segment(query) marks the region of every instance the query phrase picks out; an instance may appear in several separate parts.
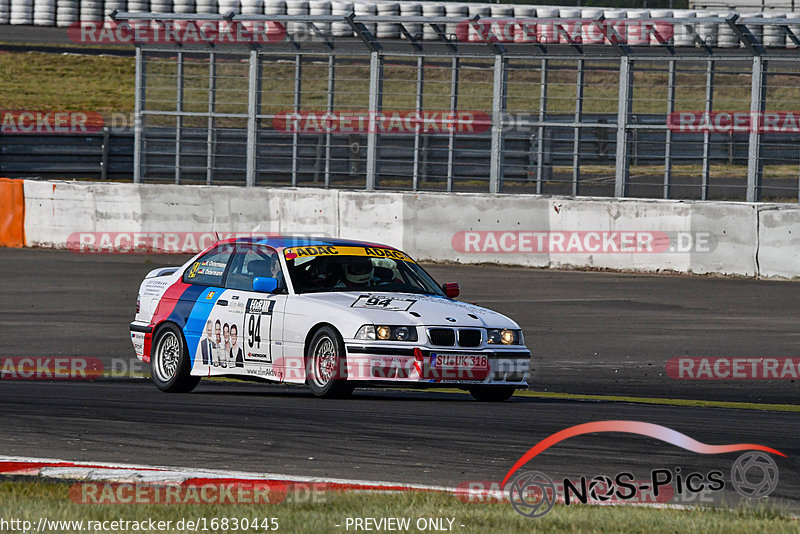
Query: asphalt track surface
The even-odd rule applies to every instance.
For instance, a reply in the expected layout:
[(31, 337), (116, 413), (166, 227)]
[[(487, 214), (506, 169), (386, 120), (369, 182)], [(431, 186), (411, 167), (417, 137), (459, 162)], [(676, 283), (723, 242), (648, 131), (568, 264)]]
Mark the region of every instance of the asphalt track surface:
[[(470, 480), (500, 480), (521, 455), (543, 438), (574, 424), (611, 419), (635, 420), (664, 425), (708, 444), (757, 443), (781, 450), (789, 459), (777, 458), (781, 479), (771, 499), (787, 503), (797, 513), (800, 508), (798, 412), (651, 405), (628, 402), (582, 401), (516, 397), (506, 404), (479, 404), (463, 394), (377, 390), (358, 391), (351, 400), (316, 400), (305, 388), (219, 381), (203, 382), (193, 394), (166, 395), (143, 379), (119, 378), (87, 382), (1, 381), (0, 386), (0, 454), (7, 455), (229, 469), (288, 474), (455, 485)], [(523, 326), (527, 344), (535, 353), (532, 385), (539, 391), (619, 394), (797, 404), (797, 382), (677, 382), (665, 377), (664, 362), (675, 356), (796, 356), (798, 283), (717, 278), (546, 271), (500, 267), (428, 265), (428, 270), (440, 281), (460, 281), (463, 300), (482, 304), (514, 317)], [(130, 365), (132, 353), (126, 328), (134, 313), (136, 289), (144, 274), (157, 266), (183, 263), (183, 256), (82, 256), (65, 251), (0, 249), (0, 356), (81, 356), (101, 358), (108, 367)], [(684, 473), (719, 470), (727, 474), (738, 453), (702, 456), (656, 440), (627, 434), (590, 434), (566, 440), (540, 455), (530, 466), (554, 478), (609, 475), (628, 470), (645, 480), (652, 469), (681, 467)]]

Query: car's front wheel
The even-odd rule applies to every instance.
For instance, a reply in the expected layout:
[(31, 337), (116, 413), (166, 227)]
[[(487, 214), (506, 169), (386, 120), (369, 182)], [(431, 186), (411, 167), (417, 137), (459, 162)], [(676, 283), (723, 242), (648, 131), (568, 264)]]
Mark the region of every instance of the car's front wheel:
[(515, 389), (511, 387), (494, 386), (496, 387), (475, 387), (470, 389), (469, 392), (475, 400), (483, 402), (503, 402), (509, 399), (513, 396)]
[(317, 331), (312, 338), (307, 349), (307, 384), (316, 396), (330, 398), (346, 398), (352, 393), (354, 386), (346, 380), (346, 365), (344, 344), (337, 332), (331, 327), (324, 326)]
[(150, 358), (151, 368), (151, 379), (160, 390), (167, 392), (191, 392), (200, 381), (200, 377), (190, 375), (190, 367), (189, 355), (181, 332), (175, 325), (165, 324), (159, 329), (154, 337)]

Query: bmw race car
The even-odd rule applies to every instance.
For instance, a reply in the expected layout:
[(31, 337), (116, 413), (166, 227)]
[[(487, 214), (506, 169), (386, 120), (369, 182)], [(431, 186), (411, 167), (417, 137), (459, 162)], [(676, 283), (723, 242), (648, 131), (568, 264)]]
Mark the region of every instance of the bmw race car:
[(481, 307), (452, 300), (459, 295), (458, 283), (439, 284), (406, 253), (386, 245), (339, 239), (276, 237), (232, 239), (218, 242), (181, 266), (151, 270), (140, 286), (135, 319), (130, 326), (131, 338), (138, 358), (150, 363), (152, 380), (164, 392), (190, 392), (203, 377), (224, 376), (308, 385), (318, 397), (341, 397), (349, 395), (356, 386), (440, 386), (467, 389), (477, 400), (502, 401), (512, 396), (516, 388), (525, 388), (530, 356), (519, 326), (508, 317)]

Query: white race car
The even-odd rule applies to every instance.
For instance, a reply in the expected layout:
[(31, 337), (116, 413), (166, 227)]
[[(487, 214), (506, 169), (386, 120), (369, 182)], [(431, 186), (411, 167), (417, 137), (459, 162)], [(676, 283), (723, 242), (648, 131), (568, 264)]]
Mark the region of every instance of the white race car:
[(379, 244), (328, 238), (271, 237), (221, 240), (179, 268), (162, 268), (151, 271), (140, 286), (135, 320), (130, 325), (131, 338), (138, 358), (150, 363), (152, 380), (163, 392), (190, 392), (202, 377), (220, 376), (263, 379), (268, 381), (307, 384), (316, 395), (324, 397), (347, 397), (358, 386), (456, 387), (466, 389), (478, 400), (501, 401), (511, 398), (516, 388), (525, 388), (530, 356), (519, 326), (509, 318), (485, 308), (452, 300), (460, 293), (456, 283), (438, 284), (404, 252)]

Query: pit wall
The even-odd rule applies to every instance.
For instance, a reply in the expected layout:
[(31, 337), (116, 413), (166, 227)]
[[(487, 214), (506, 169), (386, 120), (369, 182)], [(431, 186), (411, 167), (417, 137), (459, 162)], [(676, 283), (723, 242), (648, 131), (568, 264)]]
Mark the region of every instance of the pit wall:
[[(800, 207), (793, 204), (547, 197), (532, 195), (491, 195), (484, 193), (408, 193), (345, 191), (341, 190), (172, 185), (146, 185), (24, 180), (24, 198), (11, 201), (14, 215), (0, 219), (23, 231), (0, 232), (0, 240), (2, 235), (23, 236), (25, 247), (67, 248), (78, 232), (162, 233), (166, 232), (275, 233), (331, 236), (381, 242), (403, 249), (420, 261), (484, 263), (552, 268), (592, 268), (648, 272), (672, 271), (686, 273), (788, 278), (800, 278)], [(525, 231), (559, 233), (593, 232), (608, 237), (623, 232), (649, 233), (657, 237), (656, 251), (608, 252), (568, 251), (520, 252), (515, 243)], [(465, 251), (464, 232), (490, 232), (495, 240), (482, 238), (479, 245), (467, 238), (471, 251)], [(692, 239), (700, 240), (700, 246), (688, 246)]]

